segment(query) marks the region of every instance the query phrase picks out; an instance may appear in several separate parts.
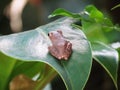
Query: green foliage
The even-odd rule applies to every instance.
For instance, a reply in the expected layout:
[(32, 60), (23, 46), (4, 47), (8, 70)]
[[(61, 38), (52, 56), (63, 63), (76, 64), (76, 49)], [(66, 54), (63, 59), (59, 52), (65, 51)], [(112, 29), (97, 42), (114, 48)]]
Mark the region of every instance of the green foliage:
[(67, 17), (80, 18), (80, 14), (74, 13), (72, 13), (64, 9), (60, 8), (56, 10), (52, 13), (52, 14), (47, 17), (50, 18), (60, 15), (67, 16)]
[(92, 19), (92, 22), (94, 20), (96, 22), (102, 22), (104, 18), (104, 15), (98, 10), (96, 10), (98, 9), (93, 6), (91, 4), (89, 7), (88, 5), (85, 9), (85, 13), (90, 17), (88, 18)]
[(10, 74), (11, 74), (13, 69), (16, 62), (15, 59), (13, 59), (7, 56), (3, 55), (0, 53), (0, 72), (1, 70), (0, 75), (0, 81), (1, 85), (0, 83), (0, 89), (2, 90), (6, 90), (6, 86), (9, 80), (10, 76)]
[[(105, 17), (102, 12), (100, 12), (97, 8), (92, 5), (85, 7), (85, 9), (80, 13), (72, 13), (66, 10), (62, 9), (58, 9), (53, 12), (49, 17), (53, 17), (59, 15), (66, 16), (66, 18), (62, 18), (43, 26), (41, 26), (33, 30), (16, 34), (14, 34), (6, 36), (1, 36), (0, 39), (0, 70), (4, 72), (0, 73), (0, 85), (0, 90), (4, 90), (8, 85), (11, 82), (8, 80), (12, 80), (15, 76), (20, 74), (24, 74), (32, 78), (36, 75), (40, 76), (35, 80), (39, 83), (35, 86), (36, 90), (41, 89), (52, 79), (56, 76), (56, 72), (60, 75), (64, 82), (68, 90), (82, 90), (85, 86), (90, 74), (92, 63), (92, 58), (94, 58), (97, 62), (101, 64), (111, 77), (117, 89), (117, 81), (118, 59), (118, 54), (116, 50), (107, 45), (103, 44), (103, 42), (107, 43), (109, 41), (104, 34), (104, 32), (112, 31), (115, 27), (110, 19)], [(62, 30), (64, 37), (68, 40), (73, 44), (73, 52), (71, 56), (68, 61), (60, 60), (58, 60), (49, 54), (48, 47), (48, 46), (52, 44), (47, 35), (50, 31), (54, 31), (57, 30)], [(81, 21), (82, 25), (76, 24), (76, 23)], [(50, 67), (47, 66), (49, 65)]]
[[(97, 8), (92, 5), (90, 5), (86, 7), (83, 12), (79, 13), (71, 13), (63, 9), (58, 9), (53, 12), (50, 16), (51, 17), (53, 17), (59, 15), (70, 17), (74, 18), (75, 19), (80, 20), (80, 21), (82, 24), (82, 30), (83, 30), (90, 41), (97, 41), (108, 42), (108, 41), (105, 35), (104, 36), (104, 32), (107, 32), (115, 29), (116, 28), (117, 30), (117, 27), (113, 25), (112, 21), (108, 18), (105, 17), (102, 12), (100, 12)], [(79, 28), (79, 25), (78, 26)]]

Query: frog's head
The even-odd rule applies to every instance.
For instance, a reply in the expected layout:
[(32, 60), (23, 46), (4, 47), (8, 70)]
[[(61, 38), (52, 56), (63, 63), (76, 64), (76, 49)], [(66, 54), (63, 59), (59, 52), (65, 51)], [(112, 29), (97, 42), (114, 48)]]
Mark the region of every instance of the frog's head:
[(61, 30), (56, 30), (58, 31), (52, 31), (48, 33), (49, 38), (53, 41), (56, 40), (61, 39), (59, 38), (63, 37), (62, 32)]

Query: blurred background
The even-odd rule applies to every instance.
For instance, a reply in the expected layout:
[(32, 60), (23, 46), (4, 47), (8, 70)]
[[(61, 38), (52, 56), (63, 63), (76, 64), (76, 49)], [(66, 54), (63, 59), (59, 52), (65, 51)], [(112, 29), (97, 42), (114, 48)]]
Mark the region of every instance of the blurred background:
[(45, 0), (2, 0), (0, 3), (0, 34), (7, 34), (19, 32), (27, 30), (33, 29), (39, 26), (47, 23), (53, 20), (54, 19), (48, 19), (48, 15), (50, 15), (55, 9), (59, 8), (63, 8), (69, 10), (69, 11), (77, 13), (83, 10), (86, 5), (92, 4), (96, 6), (97, 8), (103, 12), (108, 16), (110, 16), (114, 23), (120, 24), (120, 15), (119, 17), (120, 12), (120, 8), (114, 9), (116, 10), (111, 11), (111, 8), (120, 3), (120, 0), (103, 0), (105, 1), (97, 0), (98, 1), (94, 0), (51, 0), (53, 1)]
[[(35, 28), (48, 23), (52, 21), (57, 18), (49, 19), (48, 20), (48, 15), (50, 15), (55, 9), (59, 8), (63, 8), (68, 10), (71, 12), (79, 13), (80, 12), (85, 8), (85, 6), (92, 4), (94, 5), (100, 10), (107, 16), (111, 18), (114, 23), (115, 24), (119, 24), (120, 26), (120, 8), (114, 9), (116, 10), (112, 10), (110, 9), (118, 4), (120, 4), (120, 0), (1, 0), (0, 5), (0, 35), (6, 35), (14, 33), (22, 32), (28, 30), (35, 29)], [(108, 75), (99, 64), (94, 61), (91, 74), (87, 84), (84, 90), (115, 90), (115, 88), (113, 83), (111, 79)], [(54, 80), (53, 80), (51, 85), (53, 89), (51, 90), (66, 90), (64, 85), (62, 81), (58, 75)], [(111, 41), (109, 42), (113, 42), (120, 41), (120, 32), (114, 31), (110, 31), (112, 32), (106, 33), (106, 34)], [(118, 79), (119, 89), (120, 87), (120, 77), (119, 79), (120, 73), (117, 74), (119, 74)]]

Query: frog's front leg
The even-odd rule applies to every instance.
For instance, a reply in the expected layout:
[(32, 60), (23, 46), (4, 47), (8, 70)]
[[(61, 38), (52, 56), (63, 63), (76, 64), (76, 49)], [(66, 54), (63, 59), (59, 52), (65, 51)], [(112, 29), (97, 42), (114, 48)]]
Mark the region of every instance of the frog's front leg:
[(58, 59), (61, 59), (58, 54), (58, 50), (53, 46), (49, 46), (48, 48), (51, 55), (52, 55)]

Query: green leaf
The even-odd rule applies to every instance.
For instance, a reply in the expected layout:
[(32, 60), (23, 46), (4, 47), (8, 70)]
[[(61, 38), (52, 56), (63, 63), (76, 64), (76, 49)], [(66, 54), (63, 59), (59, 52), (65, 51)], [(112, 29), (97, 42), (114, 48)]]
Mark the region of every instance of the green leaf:
[(80, 14), (74, 13), (72, 13), (64, 9), (60, 8), (58, 9), (56, 9), (52, 14), (47, 17), (51, 18), (59, 15), (70, 17), (75, 18), (81, 18)]
[(11, 75), (11, 78), (15, 77), (16, 75), (23, 74), (31, 78), (35, 77), (34, 76), (38, 74), (42, 74), (42, 70), (40, 69), (43, 69), (44, 65), (43, 63), (37, 62), (27, 62), (21, 61), (17, 61), (17, 63), (15, 65)]
[(102, 25), (99, 23), (92, 22), (84, 21), (83, 19), (82, 24), (82, 28), (85, 33), (87, 37), (90, 41), (101, 41), (107, 43), (105, 42), (109, 42), (108, 41), (103, 31)]
[(109, 18), (104, 18), (103, 22), (101, 26), (103, 31), (109, 32), (110, 31), (114, 30), (115, 28), (115, 27), (112, 22)]
[(0, 52), (0, 90), (7, 90), (8, 89), (7, 86), (10, 76), (10, 74), (11, 74), (13, 69), (16, 62), (15, 59), (9, 57), (4, 55)]
[[(12, 58), (16, 58), (25, 61), (37, 61), (45, 63), (49, 65), (54, 69), (57, 71), (57, 72), (61, 77), (65, 83), (67, 89), (70, 90), (82, 90), (84, 87), (88, 79), (90, 72), (92, 63), (92, 59), (91, 50), (89, 43), (86, 38), (86, 37), (82, 31), (78, 29), (72, 27), (71, 24), (74, 22), (70, 19), (63, 18), (47, 25), (42, 26), (33, 30), (21, 33), (5, 36), (0, 37), (0, 51), (6, 55), (12, 57)], [(49, 31), (54, 31), (57, 30), (62, 30), (64, 37), (73, 44), (73, 48), (72, 46), (73, 52), (71, 56), (68, 61), (66, 61), (58, 60), (49, 54), (48, 50), (48, 46), (51, 45), (51, 41), (49, 39), (47, 35)]]
[(88, 15), (89, 15), (89, 17), (97, 22), (102, 22), (104, 18), (104, 16), (95, 6), (91, 5), (90, 5), (86, 7), (84, 12)]
[(111, 77), (117, 89), (117, 74), (118, 68), (119, 58), (118, 60), (119, 56), (118, 58), (118, 52), (114, 49), (102, 43), (98, 42), (94, 43), (92, 43), (93, 57), (96, 61), (102, 65)]
[(39, 62), (28, 62), (18, 61), (13, 58), (6, 56), (0, 52), (0, 72), (1, 70), (0, 77), (0, 84), (1, 82), (0, 86), (0, 90), (8, 90), (9, 82), (10, 81), (17, 75), (22, 74), (26, 75), (32, 78), (37, 74), (42, 74), (42, 70), (40, 70), (44, 68), (42, 68), (44, 64)]

